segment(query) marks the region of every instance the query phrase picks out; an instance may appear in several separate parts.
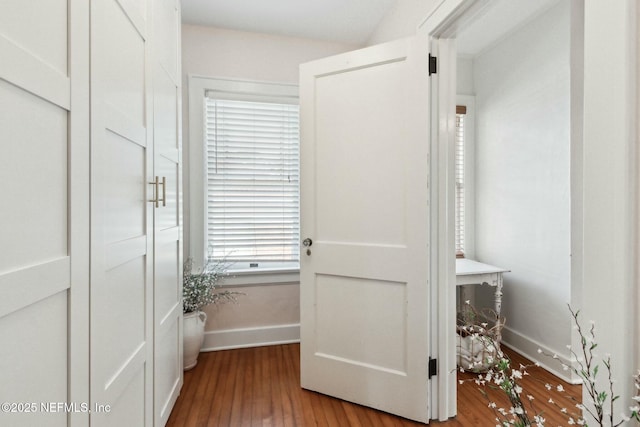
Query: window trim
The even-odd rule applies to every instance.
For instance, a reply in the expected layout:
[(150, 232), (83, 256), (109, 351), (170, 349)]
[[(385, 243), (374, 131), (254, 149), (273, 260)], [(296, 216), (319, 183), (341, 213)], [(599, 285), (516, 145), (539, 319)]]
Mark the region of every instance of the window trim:
[[(293, 84), (256, 81), (203, 76), (190, 74), (188, 78), (188, 106), (189, 132), (185, 139), (189, 151), (188, 166), (189, 175), (188, 184), (188, 204), (189, 210), (188, 219), (185, 223), (185, 243), (188, 248), (188, 252), (194, 261), (194, 268), (199, 268), (203, 265), (207, 252), (205, 200), (206, 188), (206, 160), (204, 138), (204, 98), (207, 91), (221, 91), (234, 94), (240, 98), (257, 96), (264, 100), (272, 99), (280, 102), (284, 99), (290, 99), (292, 103), (298, 103), (298, 86)], [(282, 283), (291, 283), (299, 281), (299, 269), (284, 268), (265, 271), (249, 271), (233, 272), (225, 282), (230, 286)]]
[(465, 162), (464, 167), (464, 184), (465, 188), (464, 192), (465, 214), (464, 218), (465, 226), (464, 238), (465, 246), (464, 257), (468, 259), (475, 259), (475, 173), (475, 135), (476, 131), (475, 118), (475, 96), (469, 95), (456, 95), (456, 106), (466, 106), (465, 119), (465, 130), (464, 153)]

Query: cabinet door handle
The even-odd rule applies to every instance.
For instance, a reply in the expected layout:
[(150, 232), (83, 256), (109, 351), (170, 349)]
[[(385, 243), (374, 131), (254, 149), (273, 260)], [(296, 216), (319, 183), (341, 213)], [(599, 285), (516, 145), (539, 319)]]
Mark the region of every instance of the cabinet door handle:
[(162, 188), (162, 206), (165, 207), (166, 207), (166, 177), (162, 177), (162, 184), (161, 182)]
[(154, 198), (148, 201), (154, 203), (156, 208), (160, 207), (159, 206), (159, 184), (160, 184), (158, 175), (156, 176), (154, 181), (148, 183), (154, 186)]

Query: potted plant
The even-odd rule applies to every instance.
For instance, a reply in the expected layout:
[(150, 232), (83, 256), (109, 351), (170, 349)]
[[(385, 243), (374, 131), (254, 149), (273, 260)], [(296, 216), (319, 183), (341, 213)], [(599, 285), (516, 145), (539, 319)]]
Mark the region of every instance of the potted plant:
[(222, 281), (227, 275), (228, 263), (224, 260), (220, 261), (208, 259), (200, 271), (193, 272), (193, 258), (188, 258), (185, 262), (183, 268), (183, 369), (188, 370), (196, 366), (198, 355), (204, 339), (204, 327), (208, 316), (202, 310), (206, 305), (229, 302), (236, 302), (236, 297), (242, 293), (238, 292), (224, 291), (219, 290)]

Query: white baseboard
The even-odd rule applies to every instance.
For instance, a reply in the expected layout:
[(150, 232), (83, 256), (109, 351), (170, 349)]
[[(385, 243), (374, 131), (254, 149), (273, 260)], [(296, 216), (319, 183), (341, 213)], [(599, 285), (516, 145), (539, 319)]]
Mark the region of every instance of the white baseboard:
[(543, 354), (538, 354), (538, 348), (547, 354), (556, 354), (557, 352), (524, 335), (509, 328), (505, 327), (502, 332), (502, 343), (519, 354), (534, 362), (538, 362), (540, 366), (554, 375), (571, 384), (581, 384), (581, 380), (574, 375), (571, 371), (566, 371), (562, 368), (562, 364), (571, 365), (569, 359), (562, 355), (558, 354), (558, 359), (554, 359)]
[(263, 346), (293, 343), (300, 342), (300, 324), (291, 324), (289, 325), (278, 325), (262, 327), (234, 329), (205, 332), (205, 337), (201, 351), (212, 351)]
[[(222, 330), (206, 332), (201, 352), (212, 351), (294, 343), (300, 342), (300, 324), (291, 324), (289, 325), (278, 325), (262, 327)], [(545, 369), (560, 378), (572, 384), (581, 384), (580, 378), (571, 378), (571, 372), (563, 370), (561, 364), (571, 364), (566, 357), (559, 354), (557, 361), (537, 352), (540, 348), (545, 353), (554, 355), (555, 351), (520, 333), (506, 327), (502, 331), (503, 344), (530, 360), (537, 362)]]

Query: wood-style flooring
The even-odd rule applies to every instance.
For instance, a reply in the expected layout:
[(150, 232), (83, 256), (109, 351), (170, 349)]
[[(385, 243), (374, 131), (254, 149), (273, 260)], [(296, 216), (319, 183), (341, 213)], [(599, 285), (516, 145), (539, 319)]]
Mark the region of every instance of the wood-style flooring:
[[(184, 374), (184, 385), (168, 422), (167, 427), (189, 426), (240, 427), (248, 426), (299, 427), (323, 426), (328, 427), (407, 427), (424, 425), (385, 413), (306, 390), (300, 388), (299, 344), (274, 346), (200, 353), (198, 366)], [(531, 367), (521, 383), (527, 393), (534, 397), (538, 413), (542, 411), (548, 426), (567, 426), (567, 419), (558, 408), (546, 403), (550, 397), (573, 410), (575, 403), (562, 397), (565, 393), (558, 393), (555, 387), (560, 383), (574, 399), (580, 399), (581, 386), (571, 386), (540, 368)], [(458, 386), (458, 417), (445, 422), (430, 422), (437, 426), (496, 426), (495, 417), (487, 402), (472, 381)], [(489, 397), (508, 409), (506, 399), (500, 392), (491, 392)], [(513, 352), (507, 352), (515, 364), (529, 362)], [(544, 383), (551, 383), (555, 389), (550, 391), (545, 388)], [(468, 374), (458, 374), (460, 379), (472, 377)]]

